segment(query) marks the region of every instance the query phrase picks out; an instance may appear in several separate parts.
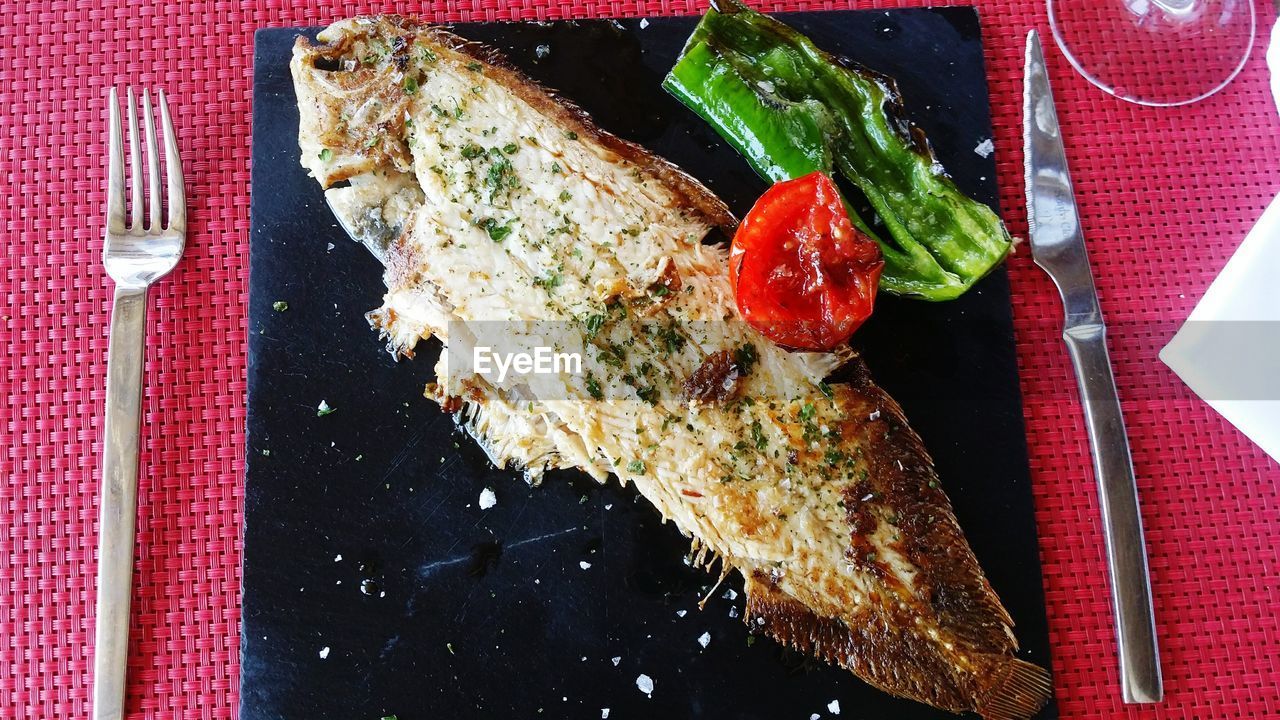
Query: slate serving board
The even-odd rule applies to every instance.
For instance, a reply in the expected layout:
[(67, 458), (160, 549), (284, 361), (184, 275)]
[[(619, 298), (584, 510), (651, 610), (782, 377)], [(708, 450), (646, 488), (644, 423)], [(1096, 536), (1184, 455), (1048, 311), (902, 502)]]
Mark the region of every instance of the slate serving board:
[[(843, 717), (913, 719), (951, 716), (874, 690), (849, 674), (793, 654), (763, 638), (751, 644), (740, 617), (744, 599), (735, 576), (699, 611), (696, 604), (713, 578), (682, 563), (689, 543), (629, 489), (599, 485), (576, 473), (554, 473), (533, 489), (512, 472), (498, 471), (420, 391), (430, 379), (435, 351), (421, 351), (417, 361), (394, 363), (362, 316), (381, 301), (380, 265), (336, 226), (318, 188), (297, 163), (297, 116), (287, 60), (297, 29), (266, 29), (256, 34), (241, 699), (242, 720), (277, 718), (600, 718), (605, 707), (609, 718), (808, 718), (838, 700)], [(858, 340), (878, 381), (898, 399), (931, 451), (973, 548), (1017, 623), (1026, 659), (1048, 666), (1049, 655), (1007, 281), (1003, 268), (958, 302), (937, 305), (884, 298)], [(500, 48), (532, 76), (584, 106), (602, 126), (668, 157), (707, 183), (741, 216), (764, 186), (706, 125), (662, 92), (659, 83), (695, 23), (694, 17), (569, 23), (459, 25), (456, 32)], [(784, 17), (824, 46), (897, 78), (914, 120), (927, 131), (942, 161), (965, 191), (995, 206), (995, 161), (973, 150), (991, 134), (978, 18), (971, 8), (803, 13)], [(476, 501), (486, 486), (496, 493), (497, 506), (481, 512)], [(642, 672), (655, 681), (651, 698), (636, 689)], [(551, 55), (536, 62), (536, 46), (548, 45)], [(317, 416), (321, 400), (334, 412)]]

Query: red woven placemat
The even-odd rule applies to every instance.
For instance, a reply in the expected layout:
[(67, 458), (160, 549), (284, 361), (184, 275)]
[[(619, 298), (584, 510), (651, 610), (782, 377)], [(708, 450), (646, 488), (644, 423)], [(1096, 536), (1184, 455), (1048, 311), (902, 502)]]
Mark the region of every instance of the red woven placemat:
[[(0, 433), (0, 718), (72, 718), (88, 716), (96, 537), (97, 479), (110, 286), (100, 266), (105, 88), (128, 83), (165, 87), (177, 119), (189, 186), (191, 238), (182, 268), (152, 291), (135, 601), (128, 708), (130, 717), (231, 717), (237, 705), (240, 538), (243, 448), (252, 31), (261, 26), (321, 24), (337, 16), (280, 2), (132, 2), (128, 8), (86, 9), (71, 0), (0, 4), (0, 172), (10, 197), (0, 212), (10, 248), (0, 258), (4, 305), (0, 310)], [(1180, 384), (1155, 356), (1280, 185), (1280, 122), (1268, 91), (1261, 49), (1227, 90), (1191, 107), (1157, 110), (1120, 103), (1087, 85), (1050, 45), (1049, 61), (1102, 300), (1143, 498), (1168, 698), (1161, 707), (1136, 709), (1120, 705), (1095, 492), (1071, 369), (1058, 337), (1061, 311), (1056, 292), (1021, 250), (1010, 263), (1058, 696), (1064, 717), (1280, 718), (1280, 572), (1275, 548), (1280, 541), (1280, 468)], [(1033, 25), (1048, 36), (1043, 0), (982, 0), (1003, 204), (1012, 232), (1025, 235), (1019, 129), (1023, 34)], [(482, 0), (427, 12), (438, 21), (698, 13), (701, 2), (590, 2), (541, 0), (508, 5)], [(416, 5), (356, 3), (340, 12), (420, 11)], [(781, 2), (771, 10), (843, 9), (847, 4)], [(1270, 3), (1258, 2), (1263, 33), (1274, 20)]]

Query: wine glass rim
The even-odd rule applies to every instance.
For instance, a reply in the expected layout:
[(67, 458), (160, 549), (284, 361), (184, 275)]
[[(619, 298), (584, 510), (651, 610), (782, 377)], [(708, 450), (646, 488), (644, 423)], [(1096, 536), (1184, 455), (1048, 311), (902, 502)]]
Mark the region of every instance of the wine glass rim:
[(1057, 45), (1074, 69), (1089, 82), (1114, 97), (1126, 102), (1149, 107), (1173, 107), (1191, 104), (1201, 101), (1219, 92), (1234, 80), (1244, 68), (1252, 54), (1257, 39), (1257, 14), (1252, 0), (1245, 0), (1244, 4), (1249, 10), (1250, 33), (1247, 46), (1235, 68), (1222, 82), (1205, 92), (1189, 99), (1172, 102), (1161, 102), (1131, 98), (1121, 94), (1113, 87), (1106, 84), (1087, 70), (1070, 49), (1060, 30), (1054, 10), (1055, 0), (1046, 0), (1050, 27)]

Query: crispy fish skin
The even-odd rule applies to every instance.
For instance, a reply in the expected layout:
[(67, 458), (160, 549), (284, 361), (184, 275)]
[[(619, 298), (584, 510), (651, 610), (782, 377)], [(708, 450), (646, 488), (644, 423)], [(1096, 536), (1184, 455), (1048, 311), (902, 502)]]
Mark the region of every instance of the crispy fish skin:
[[(342, 21), (324, 31), (319, 47), (299, 38), (291, 63), (300, 107), (302, 162), (325, 187), (348, 178), (363, 191), (338, 211), (374, 217), (402, 231), (386, 251), (388, 295), (371, 319), (398, 355), (409, 355), (421, 339), (435, 334), (448, 346), (470, 342), (468, 324), (490, 320), (580, 322), (588, 378), (566, 378), (553, 396), (454, 372), (441, 359), (430, 395), (458, 417), (499, 465), (519, 465), (533, 476), (555, 467), (577, 467), (603, 481), (611, 473), (637, 489), (692, 540), (700, 564), (742, 572), (748, 596), (747, 624), (789, 646), (844, 667), (884, 691), (957, 712), (974, 711), (991, 720), (1028, 718), (1047, 702), (1052, 690), (1047, 671), (1014, 657), (1013, 623), (980, 570), (942, 491), (930, 457), (898, 407), (849, 354), (788, 353), (762, 338), (739, 318), (725, 271), (725, 249), (699, 242), (713, 227), (732, 228), (734, 218), (713, 194), (669, 163), (596, 127), (586, 114), (523, 77), (488, 50), (431, 26), (393, 16)], [(854, 382), (828, 388), (819, 381), (843, 362), (858, 368)], [(415, 178), (422, 204), (406, 214), (406, 178)], [(688, 390), (726, 382), (732, 371), (731, 391), (694, 393)]]

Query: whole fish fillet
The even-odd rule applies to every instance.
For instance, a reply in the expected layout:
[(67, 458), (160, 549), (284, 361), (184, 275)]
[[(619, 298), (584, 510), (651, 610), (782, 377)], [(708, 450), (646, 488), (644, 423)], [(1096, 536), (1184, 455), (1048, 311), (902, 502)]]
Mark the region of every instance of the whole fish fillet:
[[(488, 51), (442, 29), (395, 17), (343, 20), (320, 33), (321, 46), (299, 38), (291, 65), (299, 102), (301, 162), (321, 184), (344, 227), (373, 247), (386, 266), (384, 304), (369, 315), (395, 355), (411, 357), (419, 341), (435, 335), (445, 346), (427, 394), (458, 418), (498, 465), (522, 468), (533, 482), (547, 469), (576, 467), (604, 482), (611, 474), (636, 489), (692, 540), (698, 563), (742, 573), (748, 599), (746, 621), (752, 630), (849, 670), (877, 688), (954, 712), (974, 711), (991, 720), (1028, 718), (1047, 702), (1052, 688), (1047, 671), (1017, 658), (1013, 624), (978, 566), (944, 495), (928, 454), (893, 400), (874, 385), (853, 353), (794, 353), (776, 346), (742, 321), (735, 306), (723, 246), (702, 242), (713, 228), (731, 230), (735, 221), (722, 202), (675, 166), (597, 128), (586, 114), (525, 78)], [(581, 372), (499, 378), (458, 361), (480, 345), (540, 341), (581, 351)], [(823, 378), (845, 363), (857, 366), (851, 383), (827, 386)]]

